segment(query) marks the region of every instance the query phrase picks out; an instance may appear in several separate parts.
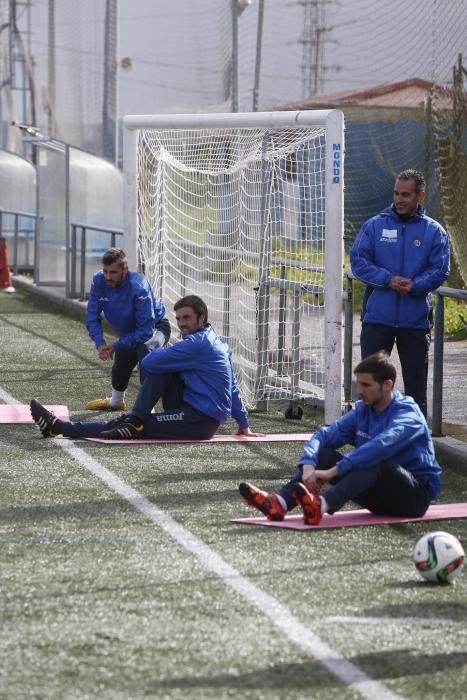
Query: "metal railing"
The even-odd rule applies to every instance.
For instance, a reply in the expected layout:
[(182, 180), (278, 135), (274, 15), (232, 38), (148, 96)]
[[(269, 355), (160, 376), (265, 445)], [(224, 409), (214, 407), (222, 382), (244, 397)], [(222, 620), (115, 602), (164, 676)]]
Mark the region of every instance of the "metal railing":
[[(70, 223), (71, 230), (70, 253), (70, 283), (67, 296), (74, 298), (78, 298), (82, 301), (86, 300), (87, 289), (86, 286), (86, 258), (91, 252), (96, 253), (103, 253), (110, 247), (115, 247), (117, 236), (123, 236), (123, 230), (104, 227), (77, 222)], [(110, 235), (110, 245), (108, 246), (90, 251), (87, 248), (87, 232), (96, 232)], [(78, 268), (79, 266), (79, 289), (77, 289)]]
[(440, 287), (434, 292), (436, 295), (436, 310), (434, 330), (434, 349), (433, 374), (432, 434), (436, 437), (442, 436), (443, 375), (444, 341), (444, 299), (447, 297), (465, 301), (467, 302), (467, 291), (444, 287)]
[[(433, 292), (436, 297), (436, 309), (434, 329), (433, 362), (432, 425), (432, 436), (437, 437), (442, 436), (443, 385), (444, 334), (445, 328), (444, 303), (445, 296), (467, 302), (467, 291), (444, 287), (440, 287)], [(357, 279), (349, 271), (345, 271), (344, 312), (344, 401), (346, 405), (350, 405), (352, 398), (352, 384), (353, 362), (352, 352), (353, 342), (353, 280)]]
[[(36, 231), (36, 215), (29, 212), (16, 211), (4, 209), (0, 209), (0, 234), (7, 239), (12, 232), (13, 236), (13, 250), (9, 257), (10, 264), (13, 274), (18, 274), (18, 269), (25, 269), (32, 270), (34, 266), (33, 257), (29, 250), (34, 249), (34, 242)], [(19, 244), (21, 236), (25, 239), (25, 263), (19, 264)], [(4, 216), (13, 217), (13, 227), (8, 226), (4, 231)], [(26, 219), (31, 221), (31, 228), (25, 227), (20, 227), (20, 219)]]

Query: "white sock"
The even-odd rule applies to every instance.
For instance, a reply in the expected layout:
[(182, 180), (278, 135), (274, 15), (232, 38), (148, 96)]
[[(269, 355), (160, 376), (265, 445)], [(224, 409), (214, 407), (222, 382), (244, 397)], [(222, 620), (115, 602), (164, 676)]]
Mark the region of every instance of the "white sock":
[(116, 406), (121, 404), (124, 402), (125, 392), (126, 391), (118, 391), (112, 388), (112, 394), (110, 400), (110, 405), (112, 406)]
[(287, 505), (283, 497), (278, 494), (276, 494), (276, 496), (279, 502), (286, 512), (288, 510), (287, 507)]
[(323, 514), (328, 512), (329, 511), (329, 507), (328, 504), (323, 496), (320, 496), (321, 504), (321, 513)]

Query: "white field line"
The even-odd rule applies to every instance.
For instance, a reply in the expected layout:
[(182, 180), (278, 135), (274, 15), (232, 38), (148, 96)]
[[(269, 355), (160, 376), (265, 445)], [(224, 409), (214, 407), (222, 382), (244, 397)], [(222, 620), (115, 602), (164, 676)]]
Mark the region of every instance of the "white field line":
[(5, 404), (16, 405), (20, 405), (21, 402), (15, 399), (15, 398), (5, 391), (0, 387), (0, 400), (4, 402)]
[(345, 659), (301, 623), (288, 608), (244, 577), (209, 547), (145, 497), (95, 460), (83, 450), (70, 441), (57, 441), (60, 447), (89, 471), (103, 481), (111, 490), (120, 495), (155, 524), (160, 527), (183, 547), (188, 550), (210, 571), (220, 577), (224, 584), (239, 593), (269, 618), (272, 623), (281, 630), (288, 639), (294, 642), (304, 651), (321, 662), (325, 668), (339, 678), (342, 682), (359, 690), (362, 696), (371, 700), (376, 697), (380, 700), (395, 700), (401, 697), (391, 692), (378, 682), (373, 680), (356, 666)]
[[(243, 576), (226, 562), (208, 546), (158, 507), (112, 472), (103, 466), (70, 440), (65, 438), (54, 440), (54, 444), (61, 448), (82, 466), (102, 481), (114, 492), (118, 494), (195, 556), (207, 570), (217, 575), (225, 585), (241, 595), (264, 615), (291, 641), (307, 654), (317, 660), (331, 673), (341, 681), (359, 692), (361, 696), (370, 700), (401, 700), (401, 697), (393, 693), (380, 683), (374, 680), (354, 664), (348, 661), (301, 623), (299, 619), (284, 605)], [(0, 389), (0, 397), (7, 403), (19, 403)]]

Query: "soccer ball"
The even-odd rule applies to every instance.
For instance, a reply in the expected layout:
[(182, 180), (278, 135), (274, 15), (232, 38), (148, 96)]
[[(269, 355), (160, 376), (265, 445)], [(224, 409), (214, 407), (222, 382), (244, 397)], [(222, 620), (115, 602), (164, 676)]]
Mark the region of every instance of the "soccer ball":
[(462, 546), (458, 539), (449, 533), (441, 531), (437, 531), (426, 534), (419, 539), (414, 548), (412, 555), (412, 559), (417, 569), (423, 578), (431, 582), (444, 583), (450, 583), (461, 571), (463, 567), (465, 559), (465, 554)]

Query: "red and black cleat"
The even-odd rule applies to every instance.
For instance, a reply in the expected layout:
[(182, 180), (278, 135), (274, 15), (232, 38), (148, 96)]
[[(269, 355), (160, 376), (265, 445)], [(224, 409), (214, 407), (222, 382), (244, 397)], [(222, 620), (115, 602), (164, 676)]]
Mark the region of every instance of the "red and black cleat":
[(248, 483), (243, 482), (239, 484), (239, 491), (242, 498), (246, 504), (258, 510), (266, 516), (270, 521), (280, 521), (284, 519), (287, 511), (281, 504), (277, 496), (274, 494), (263, 491)]

